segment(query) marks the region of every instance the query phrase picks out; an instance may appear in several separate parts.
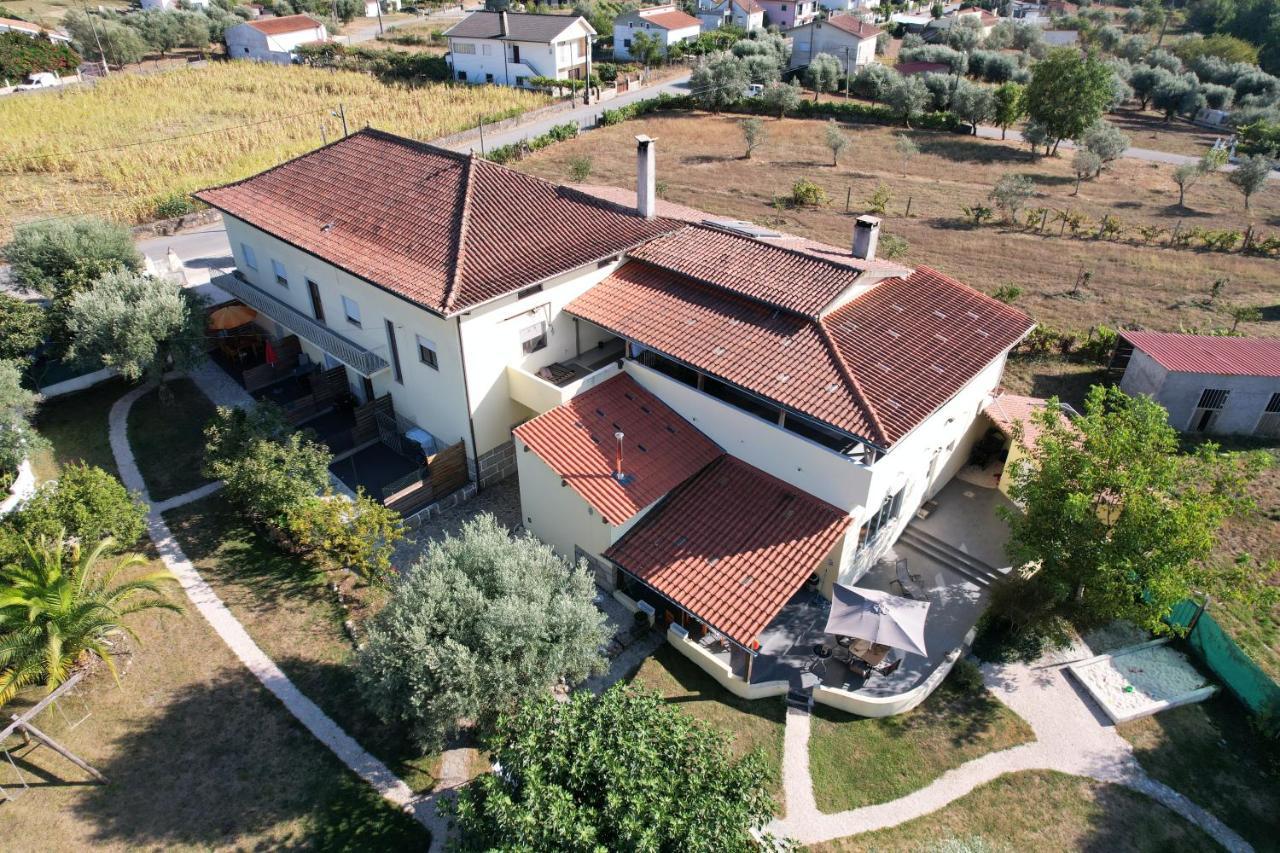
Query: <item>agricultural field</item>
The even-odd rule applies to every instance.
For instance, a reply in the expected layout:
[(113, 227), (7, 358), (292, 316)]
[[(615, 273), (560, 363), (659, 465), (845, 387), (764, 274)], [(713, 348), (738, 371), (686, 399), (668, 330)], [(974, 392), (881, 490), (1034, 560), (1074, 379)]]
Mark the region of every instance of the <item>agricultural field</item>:
[(5, 98), (0, 105), (0, 241), (15, 223), (46, 216), (91, 213), (133, 224), (182, 210), (185, 195), (196, 189), (245, 177), (339, 137), (342, 124), (331, 112), (344, 105), (350, 129), (368, 125), (425, 140), (456, 132), (486, 118), (515, 114), (550, 102), (543, 96), (503, 88), (432, 85), (411, 88), (383, 84), (364, 74), (258, 64), (227, 63), (152, 75), (116, 75), (93, 86), (28, 97)]
[[(9, 12), (21, 16), (24, 20), (36, 21), (46, 26), (56, 26), (69, 9), (82, 7), (74, 0), (5, 0), (0, 6)], [(132, 4), (127, 0), (101, 0), (93, 5), (115, 10), (128, 10)]]

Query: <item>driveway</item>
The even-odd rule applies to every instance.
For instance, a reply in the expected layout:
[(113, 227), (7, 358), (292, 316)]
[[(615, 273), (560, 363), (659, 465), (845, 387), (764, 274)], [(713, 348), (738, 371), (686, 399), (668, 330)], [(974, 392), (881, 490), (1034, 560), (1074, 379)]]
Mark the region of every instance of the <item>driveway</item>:
[[(465, 6), (462, 3), (439, 8), (427, 14), (388, 22), (384, 16), (383, 29), (390, 30), (407, 25), (435, 20), (457, 20), (472, 12), (484, 10), (483, 4), (473, 4)], [(369, 19), (362, 19), (349, 25), (345, 37), (353, 44), (374, 40), (381, 31), (377, 17)]]

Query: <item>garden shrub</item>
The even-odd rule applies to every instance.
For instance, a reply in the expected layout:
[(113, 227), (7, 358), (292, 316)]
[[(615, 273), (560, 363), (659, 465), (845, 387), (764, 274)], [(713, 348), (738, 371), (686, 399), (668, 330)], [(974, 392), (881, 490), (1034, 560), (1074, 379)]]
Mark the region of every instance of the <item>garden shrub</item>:
[(286, 528), (294, 546), (302, 551), (317, 551), (336, 564), (354, 573), (366, 581), (377, 583), (386, 581), (393, 573), (391, 558), (397, 543), (404, 538), (405, 525), (400, 515), (360, 490), (353, 503), (327, 489), (324, 494), (307, 497), (288, 510)]
[(204, 475), (216, 479), (223, 475), (217, 472), (225, 470), (224, 466), (245, 455), (251, 445), (259, 441), (282, 441), (292, 430), (283, 409), (274, 403), (260, 402), (249, 409), (235, 407), (219, 406), (203, 431), (205, 440)]
[(31, 417), (35, 409), (37, 396), (21, 385), (21, 371), (17, 362), (0, 360), (0, 475), (11, 478), (22, 461), (27, 458), (31, 451), (42, 445), (42, 440), (31, 424)]
[(132, 547), (145, 532), (147, 505), (135, 494), (129, 492), (115, 476), (99, 468), (82, 464), (75, 464), (64, 467), (57, 480), (44, 483), (21, 509), (10, 517), (11, 526), (21, 536), (33, 541), (41, 537), (55, 539), (62, 535), (92, 545), (108, 537), (114, 539), (116, 548), (122, 550)]
[(224, 480), (226, 496), (254, 521), (267, 526), (277, 533), (287, 530), (288, 516), (291, 508), (317, 495), (328, 485), (331, 456), (327, 448), (294, 433), (282, 441), (256, 440), (251, 442), (241, 456), (227, 461), (214, 463), (209, 467), (213, 475)]
[(1096, 363), (1105, 364), (1109, 362), (1114, 351), (1118, 338), (1118, 331), (1105, 325), (1099, 325), (1090, 329), (1087, 337), (1078, 350), (1080, 356)]
[(825, 205), (829, 200), (823, 188), (814, 182), (807, 179), (799, 179), (793, 185), (791, 197), (792, 204), (796, 206), (818, 206)]
[(984, 689), (983, 676), (978, 665), (967, 658), (957, 660), (948, 676), (948, 681), (956, 688), (965, 693), (978, 693)]

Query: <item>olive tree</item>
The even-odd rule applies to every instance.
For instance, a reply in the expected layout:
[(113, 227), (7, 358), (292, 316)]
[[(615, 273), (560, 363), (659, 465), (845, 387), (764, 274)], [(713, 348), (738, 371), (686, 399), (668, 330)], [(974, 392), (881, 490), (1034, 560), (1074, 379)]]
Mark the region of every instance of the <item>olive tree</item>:
[(766, 109), (771, 113), (776, 112), (779, 119), (783, 119), (788, 111), (793, 111), (800, 105), (800, 92), (798, 84), (777, 82), (766, 86), (761, 96), (762, 101)]
[(972, 135), (977, 135), (977, 126), (995, 117), (996, 104), (993, 89), (966, 81), (961, 81), (952, 94), (951, 109), (960, 118), (970, 124)]
[(1034, 194), (1034, 185), (1030, 179), (1023, 175), (1009, 173), (1000, 177), (988, 196), (1004, 214), (1006, 221), (1013, 222), (1017, 220), (1018, 212)]
[(1123, 155), (1130, 145), (1131, 140), (1129, 136), (1113, 125), (1104, 121), (1099, 121), (1086, 130), (1082, 136), (1076, 140), (1077, 146), (1090, 152), (1098, 158), (1099, 164), (1094, 176), (1098, 175), (1103, 168)]
[(848, 147), (850, 143), (849, 137), (842, 131), (833, 118), (827, 122), (824, 128), (824, 144), (831, 150), (833, 159), (832, 166), (837, 166), (840, 153)]
[(922, 114), (931, 95), (919, 76), (903, 76), (894, 81), (885, 94), (885, 100), (897, 116), (902, 118), (905, 126), (910, 129), (912, 119)]
[(83, 218), (71, 220), (54, 219), (15, 227), (12, 241), (4, 248), (3, 255), (11, 267), (11, 273), (15, 281), (52, 299), (85, 289), (106, 272), (119, 269), (134, 271), (142, 269), (142, 257), (134, 245), (131, 233), (127, 228), (96, 218)]
[(743, 135), (745, 146), (745, 152), (744, 159), (750, 159), (757, 148), (764, 143), (767, 133), (763, 121), (755, 116), (741, 121), (739, 125)]
[(1259, 153), (1258, 155), (1245, 155), (1241, 157), (1234, 170), (1227, 175), (1227, 179), (1241, 192), (1244, 198), (1245, 209), (1249, 211), (1251, 197), (1265, 186), (1271, 171), (1276, 167), (1271, 158)]
[(822, 92), (831, 92), (837, 88), (842, 71), (839, 60), (830, 54), (820, 53), (811, 60), (804, 74), (805, 85), (815, 92), (815, 102), (819, 100)]
[(1082, 181), (1096, 176), (1102, 168), (1102, 160), (1096, 153), (1085, 148), (1076, 149), (1072, 162), (1072, 169), (1076, 179), (1073, 195), (1078, 195)]
[(699, 105), (714, 112), (718, 112), (741, 98), (744, 90), (749, 81), (747, 68), (742, 61), (728, 53), (721, 53), (696, 68), (689, 79), (693, 96)]

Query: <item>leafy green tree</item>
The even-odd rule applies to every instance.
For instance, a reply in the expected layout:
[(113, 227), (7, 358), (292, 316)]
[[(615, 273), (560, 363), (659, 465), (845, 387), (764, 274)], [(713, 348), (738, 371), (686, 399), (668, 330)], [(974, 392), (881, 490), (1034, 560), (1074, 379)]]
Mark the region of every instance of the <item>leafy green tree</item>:
[(1101, 158), (1094, 152), (1086, 148), (1078, 148), (1075, 153), (1072, 162), (1072, 169), (1076, 179), (1075, 188), (1072, 195), (1078, 195), (1082, 181), (1096, 176), (1101, 171), (1103, 164)]
[(1270, 157), (1260, 155), (1245, 155), (1240, 158), (1234, 170), (1227, 174), (1227, 179), (1243, 194), (1246, 211), (1250, 210), (1250, 203), (1251, 197), (1265, 186), (1271, 171), (1275, 168), (1275, 164)]
[(748, 81), (747, 69), (741, 60), (728, 53), (722, 53), (702, 64), (692, 72), (690, 79), (690, 85), (695, 101), (701, 106), (714, 112), (718, 112), (741, 98)]
[(369, 623), (368, 640), (358, 659), (358, 685), (368, 704), (386, 723), (403, 724), (423, 748), (435, 748), (466, 719), (488, 730), (498, 715), (522, 699), (544, 695), (559, 682), (575, 683), (604, 668), (599, 649), (608, 636), (603, 615), (593, 604), (595, 586), (585, 567), (568, 565), (529, 534), (513, 538), (489, 513), (464, 523), (460, 534), (436, 541), (396, 584), (390, 603)]
[(85, 550), (78, 545), (67, 547), (63, 541), (42, 539), (28, 545), (22, 559), (0, 568), (0, 706), (9, 702), (21, 688), (41, 684), (50, 693), (91, 658), (100, 659), (119, 680), (113, 657), (120, 651), (119, 634), (138, 639), (128, 623), (133, 615), (155, 609), (181, 613), (183, 608), (167, 599), (162, 585), (174, 579), (167, 571), (151, 572), (123, 581), (121, 575), (147, 563), (137, 554), (125, 558), (105, 572), (96, 565), (111, 544), (105, 540)]
[(115, 18), (92, 14), (71, 8), (63, 18), (63, 27), (71, 36), (77, 52), (86, 59), (95, 62), (106, 62), (112, 65), (121, 66), (140, 62), (146, 56), (148, 46), (138, 31), (126, 25)]
[(1218, 58), (1228, 63), (1240, 63), (1254, 65), (1258, 63), (1259, 51), (1258, 47), (1242, 39), (1223, 34), (1217, 34), (1202, 38), (1189, 37), (1182, 39), (1172, 46), (1171, 51), (1189, 66), (1197, 58), (1209, 56)]
[(283, 409), (274, 403), (260, 402), (250, 408), (218, 406), (213, 416), (203, 430), (205, 445), (203, 474), (213, 479), (221, 479), (225, 473), (224, 466), (244, 456), (257, 441), (283, 441), (293, 430)]
[(29, 74), (37, 72), (52, 72), (61, 75), (74, 74), (81, 61), (80, 56), (66, 44), (55, 44), (45, 37), (33, 37), (17, 32), (0, 33), (0, 85), (7, 81), (12, 84), (24, 81)]
[(922, 114), (930, 96), (927, 88), (919, 76), (903, 76), (896, 80), (885, 94), (885, 100), (896, 115), (902, 118), (905, 127), (910, 129), (912, 119)]
[(201, 298), (166, 280), (125, 271), (114, 271), (106, 274), (89, 290), (78, 294), (71, 300), (66, 321), (70, 342), (68, 353), (71, 358), (116, 368), (126, 379), (135, 381), (144, 377), (161, 383), (161, 399), (171, 399), (163, 380), (166, 369), (186, 369), (198, 363), (205, 355), (204, 341), (205, 321)]
[(1039, 155), (1039, 149), (1043, 147), (1045, 149), (1044, 153), (1047, 154), (1051, 140), (1048, 132), (1042, 124), (1033, 120), (1028, 122), (1022, 132), (1023, 140), (1031, 147), (1033, 158)]
[(1103, 62), (1092, 56), (1081, 56), (1077, 49), (1059, 48), (1050, 51), (1046, 58), (1034, 66), (1031, 80), (1026, 89), (1027, 115), (1044, 128), (1052, 140), (1051, 153), (1055, 153), (1061, 140), (1075, 138), (1100, 119), (1110, 100), (1112, 72)]
[(897, 72), (885, 65), (873, 62), (863, 66), (855, 74), (851, 87), (855, 94), (870, 99), (874, 105), (884, 98), (889, 88), (898, 76)]
[(659, 64), (664, 56), (664, 49), (660, 37), (642, 31), (638, 31), (632, 35), (629, 51), (630, 56), (636, 61), (647, 67)]
[(51, 540), (66, 536), (80, 542), (110, 541), (122, 549), (130, 548), (141, 538), (146, 528), (147, 505), (135, 494), (129, 492), (115, 476), (99, 468), (82, 464), (72, 464), (63, 468), (56, 480), (43, 483), (21, 509), (10, 517), (10, 524), (18, 535), (30, 541), (41, 539)]
[(215, 459), (208, 464), (208, 470), (225, 483), (224, 492), (253, 522), (282, 530), (287, 529), (289, 513), (292, 508), (321, 493), (329, 483), (329, 466), (333, 459), (327, 448), (294, 433), (279, 441), (258, 439), (251, 441), (240, 455), (229, 460)]
[(1007, 222), (1017, 222), (1018, 213), (1028, 200), (1034, 196), (1034, 184), (1027, 176), (1010, 173), (1001, 176), (988, 196), (1003, 213)]
[(745, 146), (744, 159), (751, 159), (753, 152), (764, 143), (767, 135), (766, 129), (762, 120), (755, 117), (740, 120), (739, 125), (743, 135)]
[(994, 93), (994, 111), (993, 120), (1002, 130), (1002, 140), (1006, 139), (1008, 128), (1017, 123), (1025, 114), (1025, 87), (1018, 83), (1010, 81), (999, 86)]
[(0, 483), (4, 483), (7, 490), (7, 480), (32, 450), (42, 446), (42, 440), (31, 425), (31, 417), (35, 410), (37, 396), (21, 386), (21, 370), (17, 363), (10, 361), (0, 361)]
[(1152, 93), (1152, 102), (1155, 107), (1164, 111), (1166, 121), (1172, 120), (1175, 115), (1193, 116), (1206, 105), (1206, 100), (1200, 89), (1200, 83), (1193, 73), (1189, 72), (1181, 75), (1171, 75), (1159, 82)]
[(832, 151), (833, 161), (833, 167), (838, 165), (839, 154), (850, 145), (850, 139), (840, 128), (834, 119), (830, 119), (824, 127), (824, 144)]
[(1036, 566), (1018, 613), (1005, 614), (1021, 631), (1058, 615), (1085, 627), (1124, 618), (1158, 634), (1171, 630), (1161, 619), (1194, 590), (1232, 598), (1265, 595), (1264, 582), (1245, 566), (1218, 566), (1212, 558), (1217, 533), (1226, 519), (1252, 507), (1246, 486), (1266, 464), (1264, 456), (1222, 453), (1208, 442), (1185, 454), (1162, 406), (1144, 396), (1130, 397), (1115, 387), (1093, 386), (1086, 400), (1082, 416), (1069, 423), (1061, 418), (1055, 401), (1033, 417), (1040, 431), (1026, 459), (1017, 464), (1009, 494), (1022, 510), (1003, 513), (1011, 528), (1007, 552), (1016, 565)]
[(1129, 136), (1113, 125), (1105, 121), (1099, 121), (1089, 128), (1077, 141), (1077, 145), (1094, 154), (1098, 159), (1099, 165), (1093, 176), (1096, 177), (1102, 169), (1123, 155), (1132, 142)]
[[(599, 697), (580, 691), (563, 703), (544, 696), (521, 703), (513, 712), (501, 715), (493, 735), (485, 742), (503, 772), (486, 774), (462, 791), (456, 806), (463, 850), (560, 850), (569, 853), (591, 853), (602, 850), (679, 850), (694, 853), (748, 853), (781, 848), (763, 831), (775, 808), (767, 791), (770, 773), (759, 750), (733, 760), (727, 736), (669, 704), (656, 693), (618, 685)], [(679, 784), (672, 784), (672, 768), (678, 768)]]
[(831, 54), (820, 53), (812, 58), (804, 73), (805, 85), (815, 93), (815, 102), (819, 101), (822, 93), (834, 91), (838, 87), (842, 70), (839, 60)]
[(798, 85), (778, 82), (766, 86), (761, 97), (766, 109), (771, 113), (776, 112), (779, 119), (784, 118), (786, 113), (797, 109), (801, 99)]
[(16, 226), (12, 240), (4, 249), (4, 256), (11, 266), (11, 274), (17, 283), (55, 299), (85, 288), (104, 273), (119, 268), (135, 271), (142, 269), (142, 257), (134, 245), (131, 232), (126, 228), (95, 217), (71, 220), (58, 219)]
[(1163, 85), (1169, 85), (1171, 81), (1176, 80), (1176, 75), (1166, 69), (1143, 65), (1134, 69), (1129, 78), (1129, 83), (1139, 101), (1141, 109), (1146, 110), (1157, 89)]
[(993, 90), (988, 87), (961, 80), (952, 95), (951, 108), (955, 115), (970, 124), (972, 135), (977, 135), (978, 125), (994, 118), (996, 105)]
[(49, 330), (47, 311), (43, 306), (5, 294), (0, 294), (0, 359), (26, 363), (30, 361), (35, 351), (44, 341)]
[(404, 539), (405, 526), (400, 514), (359, 490), (354, 502), (327, 490), (325, 494), (309, 496), (288, 510), (287, 530), (294, 543), (303, 551), (317, 551), (336, 564), (368, 582), (382, 584), (393, 576), (391, 559), (397, 543)]

